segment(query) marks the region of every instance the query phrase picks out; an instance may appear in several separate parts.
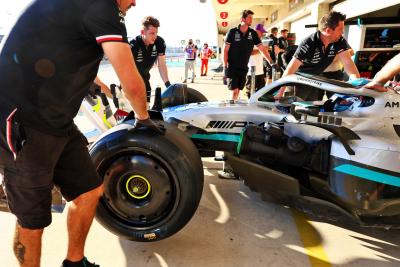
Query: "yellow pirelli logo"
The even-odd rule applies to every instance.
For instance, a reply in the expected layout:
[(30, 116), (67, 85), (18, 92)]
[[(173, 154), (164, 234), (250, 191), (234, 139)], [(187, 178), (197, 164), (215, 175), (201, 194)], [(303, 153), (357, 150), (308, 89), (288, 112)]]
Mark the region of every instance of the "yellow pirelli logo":
[(144, 234), (144, 238), (148, 239), (149, 240), (153, 240), (157, 238), (156, 234), (154, 233), (150, 233), (148, 234)]

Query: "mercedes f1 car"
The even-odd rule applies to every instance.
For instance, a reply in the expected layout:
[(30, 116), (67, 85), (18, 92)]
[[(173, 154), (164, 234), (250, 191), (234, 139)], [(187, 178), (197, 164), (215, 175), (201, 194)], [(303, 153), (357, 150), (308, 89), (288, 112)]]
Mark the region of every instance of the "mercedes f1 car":
[[(198, 207), (203, 185), (203, 171), (201, 156), (213, 156), (216, 151), (224, 151), (227, 163), (238, 177), (253, 190), (259, 192), (264, 199), (276, 201), (312, 214), (333, 220), (342, 220), (368, 226), (398, 227), (400, 217), (400, 111), (400, 96), (396, 89), (383, 93), (363, 88), (361, 84), (354, 84), (301, 74), (297, 74), (282, 78), (256, 92), (249, 100), (209, 102), (199, 93), (176, 86), (170, 87), (156, 102), (159, 111), (151, 112), (151, 117), (166, 128), (165, 135), (160, 135), (145, 129), (132, 131), (133, 120), (131, 114), (116, 126), (107, 131), (92, 144), (90, 152), (100, 175), (104, 178), (105, 192), (99, 204), (97, 218), (106, 228), (119, 236), (137, 241), (157, 241), (172, 235), (185, 226)], [(296, 90), (298, 85), (311, 87), (315, 90), (324, 90), (333, 94), (330, 98), (320, 101), (306, 102), (294, 96), (275, 101), (273, 94), (283, 86)]]

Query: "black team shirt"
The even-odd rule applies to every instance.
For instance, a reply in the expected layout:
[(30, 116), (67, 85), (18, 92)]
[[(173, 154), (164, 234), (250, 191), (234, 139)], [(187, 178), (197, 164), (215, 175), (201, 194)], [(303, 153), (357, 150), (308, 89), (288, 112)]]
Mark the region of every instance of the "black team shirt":
[(247, 32), (243, 34), (240, 30), (240, 26), (233, 28), (229, 30), (226, 36), (225, 43), (229, 44), (230, 46), (228, 53), (228, 60), (229, 68), (232, 69), (242, 70), (244, 72), (248, 72), (248, 64), (251, 53), (253, 50), (254, 46), (262, 45), (260, 38), (258, 36), (256, 31), (250, 28), (249, 28)]
[(134, 57), (135, 62), (139, 72), (144, 80), (150, 80), (150, 76), (149, 72), (156, 61), (158, 56), (165, 56), (166, 46), (164, 39), (158, 36), (153, 44), (146, 46), (141, 36), (139, 35), (134, 39), (130, 41), (131, 50)]
[(83, 99), (96, 76), (103, 53), (101, 42), (127, 42), (126, 31), (123, 17), (115, 1), (109, 0), (35, 0), (30, 4), (17, 21), (6, 39), (0, 54), (0, 120), (2, 124), (12, 110), (18, 109), (16, 114), (21, 123), (46, 133), (59, 136), (66, 135), (73, 125), (73, 119), (76, 115)]
[(322, 42), (320, 38), (320, 32), (318, 31), (312, 34), (301, 42), (293, 56), (303, 63), (300, 67), (298, 71), (306, 73), (319, 75), (331, 64), (334, 59), (336, 55), (346, 50), (350, 49), (350, 47), (346, 40), (342, 37), (336, 42), (329, 44), (325, 50)]

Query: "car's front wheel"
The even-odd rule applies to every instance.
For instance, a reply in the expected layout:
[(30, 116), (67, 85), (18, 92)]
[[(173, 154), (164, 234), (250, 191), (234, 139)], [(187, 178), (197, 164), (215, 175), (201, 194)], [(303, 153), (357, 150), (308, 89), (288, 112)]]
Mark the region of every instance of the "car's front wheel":
[(203, 188), (203, 170), (200, 157), (195, 147), (183, 133), (171, 126), (165, 125), (167, 130), (165, 135), (150, 134), (146, 131), (138, 131), (132, 134), (126, 130), (117, 130), (103, 137), (93, 145), (90, 151), (98, 171), (104, 181), (105, 191), (99, 203), (96, 218), (107, 229), (119, 236), (136, 241), (154, 241), (163, 239), (177, 232), (186, 225), (197, 209)]

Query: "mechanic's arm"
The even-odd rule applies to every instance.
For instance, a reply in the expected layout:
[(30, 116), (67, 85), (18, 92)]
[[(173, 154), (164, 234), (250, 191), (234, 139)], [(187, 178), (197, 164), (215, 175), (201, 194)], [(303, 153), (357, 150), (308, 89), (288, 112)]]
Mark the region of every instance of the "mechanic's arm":
[(251, 53), (251, 55), (256, 55), (260, 53), (260, 51), (256, 48), (254, 48)]
[(120, 81), (126, 97), (130, 103), (135, 112), (136, 118), (140, 120), (145, 120), (149, 118), (147, 110), (146, 94), (144, 82), (139, 73), (134, 62), (131, 50), (129, 44), (120, 42), (103, 42), (102, 47), (105, 54), (108, 58), (112, 65)]
[(360, 78), (360, 75), (358, 70), (355, 64), (351, 58), (351, 55), (349, 51), (347, 50), (338, 54), (339, 58), (343, 65), (346, 73), (349, 75), (350, 79)]
[(375, 76), (372, 81), (365, 86), (365, 88), (374, 89), (378, 91), (387, 91), (387, 90), (384, 86), (385, 83), (391, 79), (397, 74), (400, 73), (400, 54), (398, 54), (389, 61), (386, 64)]
[[(289, 75), (296, 73), (300, 66), (302, 65), (302, 61), (294, 57), (293, 57), (289, 63), (287, 67), (282, 76), (282, 78)], [(281, 87), (276, 96), (277, 100), (278, 99), (282, 97), (285, 91), (286, 87), (284, 86), (282, 87)]]
[(97, 75), (94, 81), (94, 83), (96, 83), (99, 87), (100, 85), (101, 90), (107, 97), (112, 98), (113, 98), (112, 93), (111, 95), (111, 91), (108, 86), (101, 81)]
[(230, 44), (224, 43), (224, 50), (223, 63), (223, 67), (225, 68), (229, 67), (228, 64), (228, 53), (230, 48)]
[(268, 61), (270, 65), (274, 64), (274, 63), (271, 58), (269, 53), (267, 47), (266, 47), (260, 43), (257, 47), (258, 49), (266, 60)]
[(168, 76), (168, 71), (166, 63), (166, 55), (164, 54), (165, 55), (160, 55), (157, 57), (158, 65), (158, 69), (161, 77), (166, 87), (169, 87), (170, 85), (170, 84)]
[(279, 45), (273, 45), (273, 49), (275, 54), (275, 58), (278, 58), (278, 53), (279, 55), (280, 50), (278, 46)]

